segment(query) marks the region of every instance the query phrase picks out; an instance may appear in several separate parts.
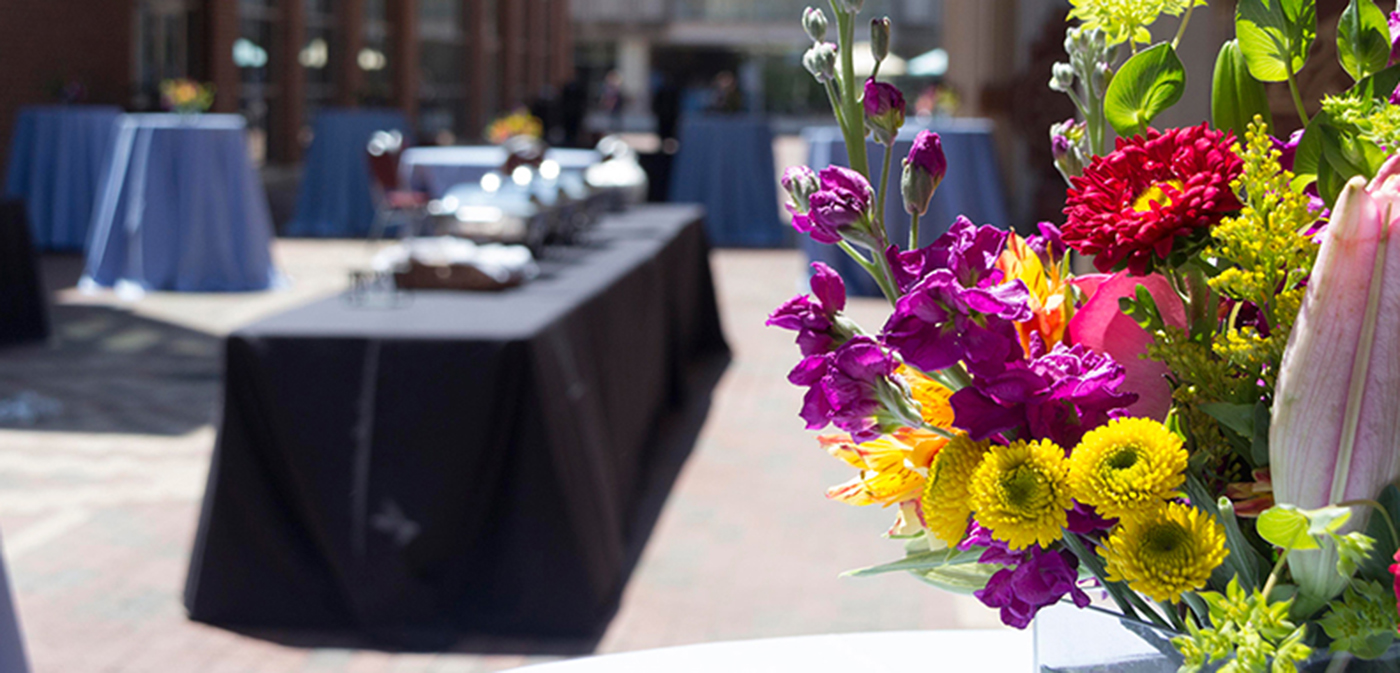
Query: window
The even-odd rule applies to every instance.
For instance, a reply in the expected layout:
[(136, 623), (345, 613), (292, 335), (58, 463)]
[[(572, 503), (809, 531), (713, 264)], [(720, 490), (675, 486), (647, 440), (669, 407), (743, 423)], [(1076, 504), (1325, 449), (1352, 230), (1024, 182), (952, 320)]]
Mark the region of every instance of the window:
[(427, 137), (451, 141), (464, 130), (460, 126), (464, 120), (464, 100), (463, 73), (465, 36), (462, 27), (462, 0), (419, 0), (420, 67), (421, 71), (419, 94), (419, 124), (421, 132)]
[(364, 11), (364, 45), (356, 57), (357, 66), (364, 72), (363, 89), (358, 95), (363, 104), (378, 106), (390, 105), (393, 93), (391, 74), (388, 69), (390, 50), (390, 39), (387, 16), (386, 0), (365, 0)]
[(267, 159), (269, 149), (271, 120), (280, 89), (271, 77), (271, 64), (276, 55), (274, 36), (278, 15), (273, 0), (239, 0), (240, 36), (233, 46), (233, 59), (240, 75), (239, 111), (247, 120), (250, 150), (255, 162), (260, 164)]
[(161, 103), (159, 86), (162, 80), (191, 76), (190, 60), (191, 24), (189, 8), (184, 0), (143, 0), (137, 7), (132, 107), (139, 110), (157, 110)]
[(304, 0), (305, 34), (302, 47), (297, 59), (305, 74), (305, 103), (303, 107), (304, 123), (308, 123), (321, 108), (329, 104), (335, 95), (335, 84), (331, 65), (334, 52), (340, 48), (336, 41), (334, 32), (335, 18), (332, 0)]

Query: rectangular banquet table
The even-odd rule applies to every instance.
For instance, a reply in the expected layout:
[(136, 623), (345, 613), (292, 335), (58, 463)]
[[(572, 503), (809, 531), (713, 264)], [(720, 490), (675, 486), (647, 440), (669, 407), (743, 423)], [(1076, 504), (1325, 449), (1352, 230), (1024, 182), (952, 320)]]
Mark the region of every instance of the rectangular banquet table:
[[(449, 146), (445, 147), (416, 147), (405, 150), (400, 159), (401, 183), (425, 192), (434, 198), (440, 198), (452, 188), (462, 184), (478, 184), (487, 173), (501, 170), (508, 158), (506, 150), (499, 146)], [(555, 161), (563, 172), (581, 173), (604, 158), (595, 150), (569, 148), (548, 148), (544, 159)]]
[(226, 626), (354, 631), (389, 640), (443, 644), (463, 634), (504, 634), (533, 637), (597, 638), (606, 626), (650, 527), (645, 503), (665, 491), (691, 443), (673, 430), (702, 415), (716, 374), (727, 361), (699, 209), (689, 206), (642, 207), (605, 219), (588, 247), (555, 249), (541, 263), (543, 276), (520, 288), (500, 293), (417, 292), (403, 308), (357, 308), (335, 296), (240, 329), (226, 340), (225, 406), (186, 589), (186, 605), (193, 619)]

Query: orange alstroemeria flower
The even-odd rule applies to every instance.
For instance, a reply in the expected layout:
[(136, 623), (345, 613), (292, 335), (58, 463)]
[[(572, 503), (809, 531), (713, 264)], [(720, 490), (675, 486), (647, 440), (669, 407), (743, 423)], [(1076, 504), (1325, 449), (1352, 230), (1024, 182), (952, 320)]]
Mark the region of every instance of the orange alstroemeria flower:
[(909, 386), (914, 400), (920, 404), (922, 420), (929, 426), (946, 429), (952, 429), (953, 411), (949, 400), (953, 392), (922, 373), (906, 365), (901, 365), (895, 373)]
[(1032, 316), (1030, 320), (1015, 324), (1023, 349), (1029, 352), (1030, 334), (1039, 333), (1047, 347), (1063, 341), (1070, 314), (1065, 301), (1067, 285), (1059, 265), (1047, 266), (1021, 235), (1012, 233), (1008, 239), (1006, 248), (997, 262), (997, 266), (1005, 275), (1004, 282), (1010, 282), (1018, 279), (1024, 282), (1030, 293)]
[(850, 481), (828, 489), (827, 498), (858, 506), (875, 505), (888, 506), (919, 498), (924, 488), (927, 470), (937, 452), (946, 444), (947, 440), (939, 435), (925, 430), (903, 429), (892, 435), (887, 435), (858, 445), (846, 434), (822, 435), (818, 440), (832, 456), (839, 458), (861, 472)]

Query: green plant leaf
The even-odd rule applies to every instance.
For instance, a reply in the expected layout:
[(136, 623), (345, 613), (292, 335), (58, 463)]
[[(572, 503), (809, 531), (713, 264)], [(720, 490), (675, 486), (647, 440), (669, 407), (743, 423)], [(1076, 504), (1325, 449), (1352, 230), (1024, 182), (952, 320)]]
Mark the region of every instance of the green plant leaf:
[(1256, 528), (1261, 537), (1270, 543), (1278, 547), (1295, 550), (1304, 549), (1318, 549), (1319, 545), (1309, 532), (1310, 522), (1308, 516), (1291, 505), (1276, 505), (1261, 514), (1257, 521)]
[(1246, 438), (1253, 438), (1254, 432), (1255, 404), (1207, 403), (1199, 405), (1200, 410), (1218, 421), (1231, 430)]
[(1003, 567), (995, 564), (974, 563), (957, 564), (922, 570), (911, 571), (913, 575), (923, 581), (946, 591), (964, 594), (970, 594), (984, 588), (992, 575)]
[[(1368, 522), (1366, 534), (1376, 541), (1376, 548), (1359, 571), (1359, 576), (1373, 580), (1387, 582), (1393, 581), (1388, 568), (1400, 544), (1392, 533), (1390, 525), (1385, 516), (1378, 512), (1372, 511)], [(1400, 491), (1393, 485), (1388, 485), (1375, 500), (1390, 514), (1390, 520), (1400, 523)]]
[(1244, 138), (1248, 125), (1256, 115), (1260, 115), (1272, 130), (1273, 123), (1264, 84), (1250, 75), (1243, 54), (1237, 40), (1230, 40), (1223, 45), (1218, 55), (1213, 76), (1211, 108), (1213, 125), (1220, 130), (1232, 130), (1237, 138)]
[(964, 552), (954, 547), (940, 550), (913, 553), (900, 560), (875, 566), (847, 571), (842, 576), (860, 577), (900, 571), (916, 571), (947, 568), (951, 566), (976, 563), (982, 552), (981, 548)]
[(1341, 15), (1337, 29), (1337, 44), (1340, 63), (1353, 79), (1358, 81), (1385, 68), (1390, 53), (1390, 39), (1386, 16), (1371, 0), (1351, 0)]
[(1263, 587), (1260, 578), (1265, 576), (1268, 571), (1266, 562), (1251, 545), (1240, 527), (1231, 502), (1227, 497), (1222, 496), (1217, 500), (1218, 518), (1223, 524), (1226, 532), (1226, 540), (1230, 553), (1226, 558), (1225, 566), (1229, 566), (1234, 571), (1232, 575), (1250, 591)]
[(1260, 81), (1269, 82), (1284, 81), (1303, 67), (1316, 34), (1316, 13), (1314, 0), (1239, 0), (1236, 6), (1236, 35), (1247, 63), (1250, 74)]
[(1136, 54), (1123, 64), (1113, 77), (1105, 94), (1104, 107), (1105, 115), (1118, 134), (1125, 137), (1144, 132), (1154, 117), (1180, 100), (1185, 87), (1186, 72), (1183, 65), (1169, 44), (1161, 43)]
[(1346, 92), (1347, 96), (1369, 98), (1380, 101), (1387, 102), (1392, 94), (1400, 83), (1400, 65), (1396, 65), (1384, 69), (1358, 82)]

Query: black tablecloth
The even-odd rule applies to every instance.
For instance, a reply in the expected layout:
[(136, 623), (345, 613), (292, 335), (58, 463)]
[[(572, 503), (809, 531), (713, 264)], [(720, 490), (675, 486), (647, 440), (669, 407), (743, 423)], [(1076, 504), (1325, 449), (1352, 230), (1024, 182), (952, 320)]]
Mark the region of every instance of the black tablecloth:
[(639, 207), (605, 221), (588, 247), (555, 250), (542, 264), (543, 276), (520, 289), (497, 294), (418, 292), (404, 309), (364, 309), (333, 297), (246, 327), (227, 339), (224, 413), (186, 589), (186, 605), (195, 620), (233, 626), (356, 630), (386, 639), (443, 638), (475, 633), (596, 639), (606, 626), (651, 525), (643, 510), (660, 477), (663, 491), (690, 442), (672, 442), (667, 433), (697, 405), (708, 406), (709, 387), (728, 356), (719, 322), (699, 209), (691, 207)]
[(0, 345), (4, 345), (44, 339), (48, 336), (48, 326), (44, 295), (40, 284), (37, 257), (32, 241), (23, 202), (16, 200), (0, 200)]

